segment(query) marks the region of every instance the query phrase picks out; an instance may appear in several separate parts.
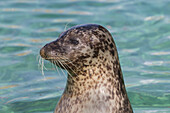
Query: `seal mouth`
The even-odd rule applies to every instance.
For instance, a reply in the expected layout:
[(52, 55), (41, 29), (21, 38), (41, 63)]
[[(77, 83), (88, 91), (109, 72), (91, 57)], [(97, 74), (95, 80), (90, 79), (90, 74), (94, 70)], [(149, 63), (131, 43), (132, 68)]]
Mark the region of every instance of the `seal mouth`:
[(55, 53), (54, 53), (51, 51), (47, 51), (47, 50), (44, 46), (42, 49), (41, 47), (40, 54), (43, 59), (44, 59), (49, 61), (55, 65), (57, 65), (59, 67), (64, 67), (61, 65), (67, 65), (71, 63), (71, 61), (66, 58), (62, 56), (56, 56)]
[(48, 60), (64, 60), (64, 59), (55, 55), (52, 51), (48, 50), (44, 47), (42, 49), (41, 47), (40, 54), (40, 55), (43, 59)]
[(54, 60), (58, 61), (57, 60), (63, 61), (62, 60), (64, 61), (65, 59), (58, 57), (47, 57), (43, 59), (50, 60), (56, 61)]
[(46, 56), (45, 60), (48, 60), (53, 63), (56, 62), (67, 63), (71, 62), (70, 63), (72, 62), (68, 60), (60, 57), (49, 57), (47, 58)]
[(75, 65), (70, 61), (62, 58), (56, 57), (49, 57), (51, 58), (46, 58), (46, 60), (48, 60), (53, 64), (56, 66), (61, 68), (67, 71), (70, 70), (71, 70), (73, 69), (69, 66), (71, 65)]

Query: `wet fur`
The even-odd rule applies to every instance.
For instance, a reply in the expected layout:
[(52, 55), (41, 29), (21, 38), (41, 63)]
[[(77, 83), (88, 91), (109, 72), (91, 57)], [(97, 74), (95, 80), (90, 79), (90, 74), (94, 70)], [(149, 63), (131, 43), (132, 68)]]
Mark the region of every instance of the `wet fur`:
[[(72, 62), (72, 64), (66, 61), (62, 63), (67, 69), (70, 74), (68, 77), (67, 85), (63, 94), (55, 109), (55, 113), (131, 113), (133, 112), (128, 98), (123, 79), (123, 77), (120, 65), (117, 51), (116, 46), (112, 37), (110, 33), (103, 27), (99, 25), (93, 24), (82, 25), (73, 27), (62, 33), (57, 40), (45, 45), (42, 49), (43, 49), (44, 53), (41, 53), (41, 56), (46, 59), (59, 59), (63, 58), (68, 60)], [(63, 68), (61, 65), (59, 67)]]

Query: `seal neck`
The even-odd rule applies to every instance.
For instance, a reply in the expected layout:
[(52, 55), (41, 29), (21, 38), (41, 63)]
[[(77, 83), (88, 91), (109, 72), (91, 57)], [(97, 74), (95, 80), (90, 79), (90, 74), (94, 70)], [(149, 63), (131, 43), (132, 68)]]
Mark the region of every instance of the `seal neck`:
[(120, 93), (118, 94), (125, 95), (126, 95), (126, 91), (123, 79), (123, 77), (121, 69), (119, 62), (115, 61), (105, 61), (105, 63), (101, 63), (94, 65), (88, 66), (81, 69), (83, 70), (79, 70), (79, 71), (76, 76), (74, 73), (68, 74), (67, 86), (66, 87), (65, 91), (68, 92), (69, 92), (74, 95), (75, 94), (82, 94), (89, 90), (97, 91), (101, 89), (104, 89), (110, 93), (111, 94), (116, 92), (113, 91), (116, 91)]
[[(98, 67), (90, 66), (92, 67), (84, 68), (83, 73), (79, 73), (74, 79), (69, 75), (68, 74), (68, 79), (66, 88), (64, 92), (64, 97), (67, 98), (79, 98), (81, 102), (84, 96), (88, 98), (88, 104), (93, 104), (93, 102), (100, 103), (104, 103), (102, 104), (110, 106), (111, 109), (122, 109), (126, 108), (126, 109), (131, 112), (128, 113), (132, 113), (132, 110), (131, 105), (129, 101), (125, 87), (121, 70), (119, 63), (115, 64), (118, 66), (114, 66), (116, 65), (112, 63), (113, 64), (108, 67), (107, 66), (109, 65), (102, 65)], [(86, 102), (83, 104), (87, 104)], [(108, 68), (111, 67), (113, 68)]]

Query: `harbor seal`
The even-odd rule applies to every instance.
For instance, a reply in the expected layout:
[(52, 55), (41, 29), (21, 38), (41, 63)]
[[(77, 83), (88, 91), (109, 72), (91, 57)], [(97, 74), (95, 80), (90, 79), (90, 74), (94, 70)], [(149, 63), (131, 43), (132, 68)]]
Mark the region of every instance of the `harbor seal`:
[(119, 61), (117, 49), (113, 39), (111, 35), (108, 30), (100, 25), (94, 24), (87, 24), (75, 26), (60, 34), (58, 39), (45, 45), (40, 51), (41, 57), (68, 71), (67, 83), (64, 91), (62, 96), (55, 109), (54, 113), (133, 113), (133, 111), (129, 100), (127, 94), (125, 87), (122, 73)]

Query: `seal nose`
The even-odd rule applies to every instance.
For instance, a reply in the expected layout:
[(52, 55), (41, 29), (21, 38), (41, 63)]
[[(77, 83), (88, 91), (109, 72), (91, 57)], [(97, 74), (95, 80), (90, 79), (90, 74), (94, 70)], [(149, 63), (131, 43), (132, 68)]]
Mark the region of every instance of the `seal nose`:
[(44, 58), (45, 58), (45, 48), (43, 48), (45, 47), (41, 48), (40, 53), (41, 57)]

